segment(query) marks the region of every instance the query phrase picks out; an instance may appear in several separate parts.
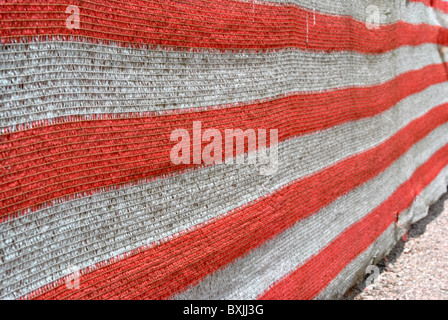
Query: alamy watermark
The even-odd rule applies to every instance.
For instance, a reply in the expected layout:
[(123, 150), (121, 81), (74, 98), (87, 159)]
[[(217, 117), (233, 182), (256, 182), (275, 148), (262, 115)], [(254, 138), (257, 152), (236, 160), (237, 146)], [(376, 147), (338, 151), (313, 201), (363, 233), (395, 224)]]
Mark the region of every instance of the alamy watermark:
[(80, 10), (78, 6), (74, 5), (69, 5), (66, 9), (66, 13), (70, 14), (70, 15), (66, 20), (66, 28), (70, 30), (75, 29), (80, 29)]
[(379, 277), (380, 275), (380, 270), (378, 266), (374, 265), (368, 265), (365, 271), (366, 276), (367, 274), (368, 276), (365, 281), (365, 285), (368, 286), (372, 285)]
[(80, 278), (81, 274), (80, 273), (80, 269), (76, 266), (70, 266), (65, 270), (66, 275), (65, 280), (66, 288), (70, 290), (76, 289), (76, 290), (80, 288)]
[[(377, 5), (373, 4), (367, 6), (365, 13), (367, 14), (365, 23), (367, 28), (371, 30), (374, 29), (380, 29), (381, 21), (385, 22), (388, 16), (392, 16), (396, 21), (400, 20), (402, 16), (404, 8), (406, 7), (406, 0), (395, 0), (392, 2), (393, 6), (386, 8), (381, 8)], [(392, 19), (388, 22), (393, 22)]]
[[(170, 160), (175, 165), (188, 164), (204, 164), (208, 165), (225, 163), (227, 165), (231, 165), (235, 164), (240, 165), (261, 165), (259, 171), (260, 175), (269, 176), (275, 174), (278, 168), (278, 129), (269, 129), (269, 153), (267, 148), (268, 134), (267, 129), (248, 129), (244, 131), (240, 129), (224, 129), (224, 138), (221, 130), (211, 128), (202, 131), (202, 125), (201, 121), (193, 121), (192, 135), (189, 130), (183, 128), (172, 131), (170, 138), (170, 142), (177, 142), (170, 151)], [(247, 155), (245, 152), (246, 140), (247, 142)], [(204, 142), (208, 143), (202, 148)]]

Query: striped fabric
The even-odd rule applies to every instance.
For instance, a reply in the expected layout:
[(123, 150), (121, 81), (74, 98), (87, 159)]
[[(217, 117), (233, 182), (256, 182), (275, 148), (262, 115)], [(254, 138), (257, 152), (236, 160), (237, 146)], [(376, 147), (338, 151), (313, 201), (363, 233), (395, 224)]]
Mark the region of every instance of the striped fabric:
[[(405, 233), (410, 224), (426, 216), (428, 206), (446, 190), (448, 182), (448, 49), (448, 2), (437, 0), (337, 0), (0, 0), (0, 299), (337, 299), (363, 275), (367, 266), (381, 258)], [(178, 142), (171, 138), (176, 129), (192, 135), (195, 123), (200, 123), (202, 135), (210, 128), (224, 136), (228, 130), (267, 132), (267, 143), (250, 150), (249, 142), (240, 150), (215, 149), (213, 154), (227, 161), (173, 163), (172, 153)], [(260, 174), (266, 163), (229, 164), (227, 160), (249, 154), (258, 159), (277, 152), (276, 168), (270, 175)], [(204, 137), (188, 142), (189, 149), (205, 149), (210, 142)], [(379, 9), (378, 26), (368, 26), (372, 8)], [(273, 141), (272, 130), (279, 134)], [(69, 286), (76, 279), (79, 286)]]

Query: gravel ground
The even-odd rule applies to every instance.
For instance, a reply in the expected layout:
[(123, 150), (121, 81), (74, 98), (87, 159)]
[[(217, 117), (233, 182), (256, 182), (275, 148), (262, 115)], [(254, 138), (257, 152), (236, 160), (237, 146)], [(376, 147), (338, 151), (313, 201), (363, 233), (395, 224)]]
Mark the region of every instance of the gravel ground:
[(378, 264), (381, 273), (374, 283), (366, 287), (365, 281), (359, 283), (346, 293), (343, 300), (444, 300), (448, 300), (448, 193), (430, 208), (429, 215), (424, 219), (412, 226), (405, 240), (401, 240), (392, 250), (387, 257)]

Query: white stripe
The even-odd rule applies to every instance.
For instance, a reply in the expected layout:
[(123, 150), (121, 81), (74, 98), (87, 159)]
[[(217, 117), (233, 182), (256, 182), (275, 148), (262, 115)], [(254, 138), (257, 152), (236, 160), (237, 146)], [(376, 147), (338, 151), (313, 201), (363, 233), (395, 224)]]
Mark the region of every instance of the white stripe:
[(279, 166), (277, 174), (267, 178), (259, 175), (259, 167), (219, 165), (190, 172), (177, 176), (88, 196), (79, 195), (79, 199), (63, 202), (2, 224), (0, 224), (0, 242), (2, 250), (2, 270), (10, 270), (12, 274), (0, 272), (0, 279), (4, 284), (0, 290), (0, 297), (15, 297), (23, 295), (63, 276), (67, 267), (74, 264), (82, 269), (128, 252), (133, 249), (162, 240), (173, 234), (193, 227), (271, 193), (290, 182), (324, 168), (351, 155), (364, 151), (382, 142), (413, 120), (439, 104), (448, 102), (448, 88), (444, 82), (407, 98), (388, 111), (376, 117), (349, 123), (310, 135), (295, 138), (279, 144)]
[[(346, 229), (360, 220), (386, 200), (401, 184), (409, 179), (415, 170), (448, 142), (448, 123), (435, 130), (423, 140), (414, 145), (409, 151), (378, 176), (340, 198), (310, 217), (298, 223), (272, 240), (241, 258), (224, 269), (209, 276), (199, 284), (176, 297), (178, 299), (254, 299), (276, 282), (296, 269), (322, 250)], [(331, 263), (326, 267), (331, 268)]]
[(2, 93), (2, 107), (0, 111), (0, 129), (15, 130), (17, 125), (72, 115), (80, 115), (154, 112), (254, 102), (264, 99), (271, 99), (288, 94), (323, 91), (342, 88), (370, 86), (390, 81), (399, 74), (443, 62), (435, 44), (426, 44), (415, 47), (405, 46), (383, 54), (371, 55), (349, 52), (319, 53), (288, 49), (277, 52), (261, 53), (248, 52), (234, 53), (160, 51), (136, 49), (76, 42), (54, 41), (11, 45), (1, 45), (0, 76), (0, 86)]

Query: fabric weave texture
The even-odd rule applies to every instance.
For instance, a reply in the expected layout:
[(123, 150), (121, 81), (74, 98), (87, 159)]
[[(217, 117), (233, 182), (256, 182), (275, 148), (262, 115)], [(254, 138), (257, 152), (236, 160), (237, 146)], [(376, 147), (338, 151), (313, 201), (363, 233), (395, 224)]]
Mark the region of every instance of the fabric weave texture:
[[(337, 299), (365, 274), (366, 267), (380, 260), (407, 231), (410, 225), (426, 216), (429, 207), (446, 191), (448, 177), (448, 2), (437, 0), (126, 0), (0, 0), (0, 299)], [(228, 130), (267, 132), (267, 140), (251, 150), (248, 138), (242, 149), (226, 152), (224, 139), (213, 155), (224, 160), (212, 163), (189, 161), (173, 164), (172, 150), (179, 142), (172, 139), (173, 132), (180, 129), (194, 137), (194, 123), (201, 122), (201, 135), (211, 130), (224, 136)], [(229, 163), (225, 160), (254, 155), (257, 159), (276, 152), (275, 171), (260, 175), (267, 163)], [(202, 136), (197, 145), (194, 138), (188, 141), (188, 150), (205, 150), (211, 142)], [(275, 142), (269, 131), (278, 130)]]

